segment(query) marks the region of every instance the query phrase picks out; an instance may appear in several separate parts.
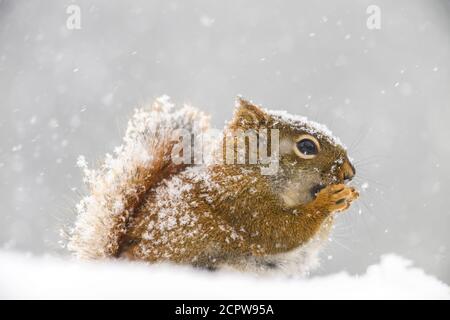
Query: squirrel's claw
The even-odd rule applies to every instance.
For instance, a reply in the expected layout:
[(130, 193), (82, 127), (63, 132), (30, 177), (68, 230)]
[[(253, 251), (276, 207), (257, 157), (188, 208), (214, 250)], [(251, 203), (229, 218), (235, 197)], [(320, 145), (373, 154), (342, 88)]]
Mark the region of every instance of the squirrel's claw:
[(352, 201), (356, 200), (359, 196), (359, 194), (354, 187), (350, 187), (343, 184), (334, 184), (326, 187), (319, 192), (316, 199), (317, 204), (321, 207), (321, 209), (329, 213), (335, 212), (339, 212), (343, 211), (349, 207)]

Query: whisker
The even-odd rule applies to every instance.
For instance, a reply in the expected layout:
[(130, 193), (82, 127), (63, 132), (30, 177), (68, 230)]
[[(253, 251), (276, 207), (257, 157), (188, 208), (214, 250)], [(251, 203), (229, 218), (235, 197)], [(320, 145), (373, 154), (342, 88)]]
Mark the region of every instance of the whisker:
[(341, 247), (345, 249), (349, 252), (353, 252), (350, 248), (346, 246), (339, 241), (333, 238), (331, 241), (333, 244), (333, 242), (335, 243)]
[(381, 182), (365, 176), (361, 176), (361, 175), (359, 176), (355, 176), (353, 180), (354, 180), (355, 183), (360, 184), (361, 187), (363, 183), (369, 182), (381, 188), (386, 188), (387, 190), (388, 186), (387, 185)]
[(356, 152), (357, 148), (359, 147), (361, 142), (366, 138), (370, 128), (364, 127), (363, 127), (359, 129), (359, 132), (355, 141), (351, 143), (351, 144), (348, 149), (353, 153)]

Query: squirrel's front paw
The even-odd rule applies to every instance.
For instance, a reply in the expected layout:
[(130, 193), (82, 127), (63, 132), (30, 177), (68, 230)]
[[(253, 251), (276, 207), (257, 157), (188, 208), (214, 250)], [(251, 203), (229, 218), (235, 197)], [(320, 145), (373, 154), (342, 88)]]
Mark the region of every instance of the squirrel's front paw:
[(343, 211), (349, 207), (352, 201), (356, 200), (359, 196), (359, 194), (354, 187), (350, 187), (343, 184), (335, 184), (327, 186), (318, 193), (314, 202), (322, 210), (328, 213), (337, 212)]

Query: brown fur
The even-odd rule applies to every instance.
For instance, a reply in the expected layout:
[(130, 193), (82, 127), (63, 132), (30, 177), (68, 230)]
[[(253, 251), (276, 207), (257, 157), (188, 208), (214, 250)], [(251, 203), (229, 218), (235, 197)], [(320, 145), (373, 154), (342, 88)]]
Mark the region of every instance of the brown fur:
[[(125, 214), (119, 218), (123, 222), (118, 224), (120, 238), (117, 246), (111, 252), (114, 256), (153, 262), (169, 261), (213, 268), (222, 264), (238, 265), (242, 259), (250, 257), (264, 257), (289, 252), (307, 243), (316, 236), (326, 222), (329, 230), (333, 212), (345, 210), (358, 195), (354, 189), (344, 184), (345, 178), (354, 174), (354, 170), (342, 148), (331, 143), (325, 137), (318, 137), (322, 150), (316, 159), (302, 160), (293, 152), (284, 152), (281, 157), (281, 170), (277, 176), (263, 176), (256, 165), (232, 165), (216, 164), (201, 168), (188, 168), (167, 163), (162, 166), (155, 166), (151, 175), (144, 171), (138, 171), (137, 180), (145, 182), (134, 198), (127, 199)], [(238, 129), (256, 129), (260, 127), (280, 129), (280, 138), (287, 143), (295, 143), (295, 139), (305, 131), (270, 115), (251, 103), (242, 100), (234, 118), (227, 130), (232, 132)], [(163, 211), (173, 216), (173, 222), (163, 226), (159, 224)], [(310, 189), (320, 183), (324, 187), (314, 198)], [(174, 185), (184, 189), (170, 199)], [(162, 146), (162, 149), (152, 151), (165, 153), (171, 150), (171, 146)], [(197, 178), (199, 171), (205, 178)], [(286, 202), (286, 197), (294, 200)], [(146, 174), (151, 178), (146, 181)]]

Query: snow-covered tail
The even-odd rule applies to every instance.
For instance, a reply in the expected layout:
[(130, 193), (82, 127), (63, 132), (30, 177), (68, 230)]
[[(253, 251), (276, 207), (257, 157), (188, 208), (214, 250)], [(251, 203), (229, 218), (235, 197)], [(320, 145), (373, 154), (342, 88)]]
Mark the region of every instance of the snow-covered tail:
[(80, 258), (95, 259), (117, 256), (121, 239), (126, 232), (128, 220), (141, 205), (146, 195), (157, 183), (184, 168), (184, 164), (174, 164), (171, 160), (171, 154), (173, 143), (173, 134), (178, 129), (188, 130), (195, 134), (206, 131), (209, 127), (209, 117), (195, 108), (185, 105), (182, 109), (175, 110), (174, 105), (170, 103), (168, 96), (162, 96), (149, 108), (138, 109), (129, 123), (122, 146), (116, 148), (113, 155), (107, 154), (103, 164), (98, 170), (90, 170), (84, 157), (79, 157), (78, 164), (84, 171), (84, 182), (88, 185), (89, 195), (82, 199), (77, 206), (78, 217), (74, 228), (69, 231), (69, 238), (68, 249)]

